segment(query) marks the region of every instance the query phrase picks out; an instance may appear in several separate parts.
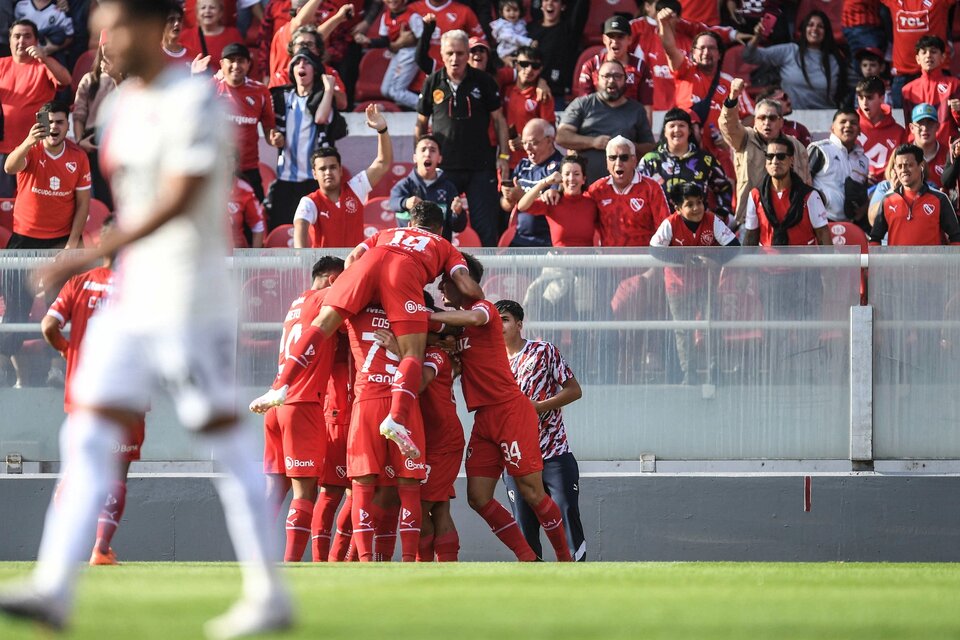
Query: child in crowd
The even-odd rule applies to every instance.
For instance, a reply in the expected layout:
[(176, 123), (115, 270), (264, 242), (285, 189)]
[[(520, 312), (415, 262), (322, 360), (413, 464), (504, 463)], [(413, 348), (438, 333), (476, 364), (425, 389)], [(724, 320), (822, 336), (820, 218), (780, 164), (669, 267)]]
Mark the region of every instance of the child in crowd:
[(443, 171), (439, 167), (442, 161), (439, 144), (436, 138), (428, 134), (420, 137), (415, 147), (414, 158), (415, 168), (408, 176), (393, 186), (390, 193), (389, 206), (396, 214), (397, 227), (403, 228), (409, 225), (410, 212), (417, 203), (427, 200), (436, 203), (444, 211), (444, 222), (441, 235), (449, 241), (453, 232), (462, 232), (467, 226), (467, 211), (456, 187), (450, 179), (443, 176)]
[(490, 23), (491, 32), (497, 43), (497, 55), (511, 66), (517, 49), (522, 46), (537, 47), (537, 43), (527, 35), (527, 26), (523, 18), (523, 11), (519, 0), (500, 0), (499, 5), (500, 18)]
[(938, 119), (937, 140), (944, 146), (957, 135), (960, 118), (960, 79), (946, 74), (944, 67), (946, 48), (945, 42), (937, 36), (926, 35), (920, 38), (915, 47), (917, 63), (921, 70), (921, 76), (905, 85), (902, 90), (904, 117), (905, 123), (910, 123), (914, 107), (924, 103), (932, 105), (937, 109)]

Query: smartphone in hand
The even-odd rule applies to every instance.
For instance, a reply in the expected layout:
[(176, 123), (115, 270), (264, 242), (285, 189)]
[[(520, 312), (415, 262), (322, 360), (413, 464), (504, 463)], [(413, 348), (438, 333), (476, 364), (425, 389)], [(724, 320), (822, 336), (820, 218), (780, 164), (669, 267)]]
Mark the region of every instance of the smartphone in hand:
[(43, 133), (45, 137), (50, 135), (50, 127), (49, 112), (40, 112), (36, 114), (36, 119), (38, 123), (42, 127)]
[(778, 13), (768, 11), (763, 14), (760, 20), (761, 28), (761, 35), (764, 37), (769, 37), (775, 26), (779, 17)]

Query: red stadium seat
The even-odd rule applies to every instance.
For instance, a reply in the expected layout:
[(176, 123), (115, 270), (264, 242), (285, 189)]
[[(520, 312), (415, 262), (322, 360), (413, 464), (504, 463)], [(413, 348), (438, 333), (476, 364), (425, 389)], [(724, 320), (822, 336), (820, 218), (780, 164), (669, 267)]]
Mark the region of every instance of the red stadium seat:
[(359, 101), (380, 99), (384, 98), (381, 92), (381, 84), (385, 75), (392, 56), (386, 49), (374, 49), (366, 52), (360, 62), (358, 79), (355, 90), (355, 100)]
[(84, 227), (83, 236), (84, 246), (95, 246), (99, 241), (100, 232), (104, 222), (111, 214), (111, 212), (104, 203), (94, 198), (90, 203), (88, 218)]
[(580, 83), (580, 70), (585, 62), (594, 56), (604, 51), (605, 47), (602, 45), (588, 46), (581, 54), (578, 59), (574, 68), (573, 86), (573, 95), (575, 96), (579, 95)]
[[(241, 304), (240, 315), (242, 323), (277, 323), (283, 321), (290, 303), (305, 288), (301, 274), (265, 271), (251, 277), (243, 284), (240, 299)], [(276, 353), (280, 330), (259, 330), (255, 328), (243, 328), (240, 333), (240, 342), (243, 346), (265, 351), (269, 353)]]
[(360, 113), (364, 112), (367, 106), (371, 104), (378, 104), (381, 112), (390, 113), (399, 113), (404, 111), (404, 109), (395, 103), (385, 99), (377, 99), (375, 100), (367, 100), (356, 104), (354, 112)]
[[(865, 232), (855, 224), (851, 222), (830, 222), (830, 228), (832, 239), (832, 244), (836, 246), (859, 246), (861, 255), (869, 253), (869, 240)], [(866, 269), (861, 269), (861, 304), (867, 304), (867, 280), (868, 274)]]
[(452, 240), (452, 244), (457, 247), (464, 248), (478, 248), (483, 246), (478, 235), (469, 225), (463, 232), (457, 233), (453, 233)]
[(81, 80), (85, 74), (91, 71), (94, 59), (96, 55), (96, 50), (89, 50), (81, 54), (74, 66), (71, 78), (71, 86), (72, 90), (71, 101), (76, 94)]
[(635, 1), (631, 0), (593, 0), (590, 4), (590, 8), (582, 39), (583, 44), (594, 45), (601, 43), (603, 24), (606, 20), (616, 13), (622, 13), (633, 16), (637, 8)]
[(396, 221), (395, 212), (389, 208), (389, 200), (385, 197), (373, 197), (368, 199), (364, 207), (364, 223), (365, 227), (374, 227), (379, 230), (392, 228), (396, 226)]
[(373, 189), (369, 195), (370, 198), (379, 197), (388, 197), (393, 186), (405, 178), (413, 169), (415, 164), (407, 162), (394, 162), (387, 173)]
[(261, 162), (258, 167), (265, 194), (267, 192), (270, 186), (277, 178), (276, 171), (273, 167)]
[[(5, 249), (9, 243), (10, 237), (12, 232), (8, 229), (4, 227), (0, 226), (0, 249)], [(0, 316), (2, 316), (2, 312), (0, 312)]]
[(758, 67), (743, 61), (743, 56), (744, 46), (737, 45), (730, 48), (725, 51), (722, 67), (722, 71), (736, 78), (737, 77), (744, 79), (749, 85), (749, 80), (752, 72)]
[(0, 199), (0, 228), (4, 228), (12, 232), (13, 222), (13, 210), (15, 199), (11, 198)]
[(264, 248), (292, 248), (294, 245), (294, 226), (291, 224), (284, 224), (277, 227), (269, 233), (264, 242)]

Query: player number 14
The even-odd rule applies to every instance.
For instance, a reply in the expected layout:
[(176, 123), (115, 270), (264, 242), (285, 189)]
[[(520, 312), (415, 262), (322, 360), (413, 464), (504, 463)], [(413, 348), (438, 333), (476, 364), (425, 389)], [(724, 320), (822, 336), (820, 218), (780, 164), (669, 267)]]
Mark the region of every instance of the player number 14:
[(398, 230), (393, 238), (388, 244), (396, 246), (400, 246), (411, 250), (420, 252), (424, 252), (432, 239), (426, 236), (409, 236), (405, 230)]

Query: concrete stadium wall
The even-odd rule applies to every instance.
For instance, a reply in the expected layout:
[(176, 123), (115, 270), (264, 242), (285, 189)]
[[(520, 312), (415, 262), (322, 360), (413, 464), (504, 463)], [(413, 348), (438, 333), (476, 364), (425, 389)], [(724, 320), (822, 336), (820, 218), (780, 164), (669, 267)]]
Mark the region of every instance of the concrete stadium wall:
[[(653, 473), (632, 475), (600, 474), (584, 476), (581, 483), (581, 507), (588, 540), (588, 559), (614, 561), (960, 561), (960, 512), (953, 508), (960, 485), (960, 475), (825, 474), (812, 476), (811, 511), (803, 511), (803, 475), (737, 474), (718, 475)], [(133, 561), (209, 561), (233, 559), (219, 504), (209, 478), (196, 476), (141, 476), (130, 479), (127, 512), (113, 545), (121, 559)], [(33, 560), (36, 555), (44, 512), (55, 482), (51, 476), (0, 477), (0, 560)], [(463, 560), (508, 561), (513, 558), (465, 503), (465, 480), (459, 479), (453, 513), (460, 531)]]

